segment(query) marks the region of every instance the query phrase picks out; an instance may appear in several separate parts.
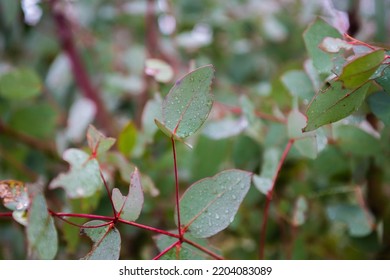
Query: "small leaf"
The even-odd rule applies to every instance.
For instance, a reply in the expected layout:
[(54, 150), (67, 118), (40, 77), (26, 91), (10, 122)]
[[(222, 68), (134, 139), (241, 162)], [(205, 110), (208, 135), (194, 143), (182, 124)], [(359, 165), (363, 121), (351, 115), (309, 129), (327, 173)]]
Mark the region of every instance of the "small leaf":
[(180, 201), (181, 221), (182, 223), (194, 237), (203, 238), (212, 236), (226, 228), (234, 219), (240, 205), (248, 191), (250, 186), (252, 174), (241, 170), (234, 169), (221, 172), (210, 178), (203, 179), (191, 185), (183, 195)]
[(145, 63), (145, 72), (146, 74), (154, 77), (156, 81), (164, 83), (166, 83), (172, 80), (174, 74), (171, 66), (164, 61), (163, 61), (159, 59), (147, 59)]
[(267, 196), (270, 191), (271, 191), (273, 183), (272, 179), (263, 177), (262, 176), (254, 175), (253, 178), (253, 182), (256, 188), (262, 193)]
[[(203, 260), (210, 259), (210, 257), (202, 251), (194, 247), (187, 243), (182, 243), (180, 248), (174, 247), (170, 250), (163, 256), (159, 260)], [(177, 238), (169, 236), (163, 235), (158, 235), (153, 238), (159, 250), (162, 251), (177, 241)], [(220, 254), (220, 252), (214, 248), (210, 247), (206, 239), (201, 239), (193, 237), (190, 233), (187, 233), (185, 237), (190, 240), (199, 245), (210, 250), (217, 254)]]
[(27, 238), (30, 252), (33, 258), (46, 259), (53, 259), (57, 253), (58, 245), (58, 238), (56, 229), (54, 223), (53, 218), (49, 215), (46, 202), (42, 193), (37, 193), (33, 199), (29, 210), (28, 215)]
[(282, 75), (281, 79), (286, 88), (287, 88), (292, 95), (292, 96), (296, 96), (301, 98), (304, 100), (311, 100), (314, 94), (314, 91), (313, 86), (310, 79), (307, 74), (303, 71), (295, 70), (290, 70)]
[(162, 120), (155, 119), (156, 125), (167, 135), (172, 138), (179, 139), (183, 139), (193, 134), (199, 129), (206, 119), (211, 109), (213, 100), (211, 92), (211, 85), (214, 75), (214, 69), (212, 65), (206, 65), (208, 66), (201, 67), (191, 72), (178, 80), (163, 101), (162, 108)]
[(42, 84), (40, 79), (38, 75), (31, 69), (27, 68), (22, 68), (20, 69), (16, 69), (6, 73), (0, 77), (0, 96), (6, 99), (11, 100), (17, 101), (31, 98), (36, 96), (40, 93), (42, 88)]
[(19, 181), (13, 180), (0, 180), (0, 197), (2, 200), (3, 205), (7, 208), (11, 210), (15, 210), (19, 211), (26, 210), (30, 204), (30, 200), (28, 194), (27, 189), (24, 183)]
[(342, 82), (337, 81), (328, 87), (325, 92), (320, 91), (313, 99), (309, 105), (306, 114), (308, 119), (307, 124), (303, 131), (307, 132), (318, 128), (323, 125), (335, 122), (346, 117), (359, 108), (365, 98), (369, 85), (368, 83), (356, 89), (352, 90), (342, 88)]
[(390, 94), (386, 92), (382, 91), (383, 92), (378, 92), (373, 94), (368, 97), (368, 104), (373, 114), (381, 120), (385, 125), (390, 126)]
[(327, 207), (327, 212), (328, 218), (332, 221), (345, 223), (347, 225), (349, 234), (355, 237), (361, 237), (366, 236), (371, 233), (372, 229), (373, 222), (373, 218), (369, 212), (365, 212), (362, 208), (357, 205), (343, 204), (337, 204), (339, 205), (334, 205)]
[(103, 182), (100, 176), (99, 165), (96, 159), (92, 158), (86, 153), (77, 149), (72, 148), (65, 151), (62, 158), (70, 164), (70, 170), (66, 173), (59, 174), (50, 184), (49, 188), (54, 189), (60, 187), (64, 188), (69, 198), (78, 198), (91, 196), (102, 187)]
[(341, 34), (337, 30), (321, 19), (317, 18), (307, 29), (303, 34), (303, 38), (309, 55), (313, 62), (314, 67), (317, 69), (320, 74), (330, 74), (333, 68), (333, 64), (332, 59), (334, 55), (325, 52), (318, 47), (326, 37), (338, 38), (342, 38)]
[(161, 119), (161, 112), (162, 100), (160, 95), (155, 93), (155, 97), (153, 99), (149, 99), (144, 108), (142, 115), (142, 125), (143, 131), (146, 136), (147, 140), (147, 142), (152, 142), (153, 138), (153, 137), (158, 129), (154, 123), (154, 119)]
[(338, 79), (343, 82), (343, 86), (346, 88), (353, 89), (358, 87), (367, 82), (377, 69), (384, 60), (385, 52), (383, 49), (380, 49), (358, 57), (349, 62), (344, 66), (341, 74)]
[(99, 131), (92, 125), (89, 125), (87, 132), (87, 137), (88, 145), (94, 155), (99, 155), (104, 153), (110, 149), (114, 144), (116, 140), (114, 138), (108, 137), (107, 137)]
[(253, 182), (255, 186), (259, 191), (265, 195), (269, 195), (268, 194), (272, 187), (275, 174), (277, 170), (277, 167), (281, 157), (281, 153), (279, 149), (273, 148), (268, 148), (264, 153), (263, 157), (263, 161), (260, 175), (253, 175)]
[(137, 130), (133, 122), (131, 121), (127, 123), (127, 124), (122, 130), (119, 135), (118, 142), (118, 150), (126, 156), (129, 156), (134, 148), (136, 144), (137, 138)]
[(112, 224), (104, 226), (98, 226), (105, 224), (105, 221), (94, 220), (84, 224), (85, 228), (82, 228), (80, 232), (87, 235), (94, 243), (91, 250), (83, 259), (90, 260), (118, 260), (120, 255), (121, 243), (121, 238), (119, 232)]
[(137, 220), (141, 212), (143, 206), (144, 198), (141, 182), (140, 174), (137, 168), (131, 175), (130, 184), (128, 194), (125, 198), (121, 193), (120, 190), (115, 187), (112, 192), (112, 197), (116, 211), (119, 213), (119, 217), (125, 220), (129, 221), (133, 221)]

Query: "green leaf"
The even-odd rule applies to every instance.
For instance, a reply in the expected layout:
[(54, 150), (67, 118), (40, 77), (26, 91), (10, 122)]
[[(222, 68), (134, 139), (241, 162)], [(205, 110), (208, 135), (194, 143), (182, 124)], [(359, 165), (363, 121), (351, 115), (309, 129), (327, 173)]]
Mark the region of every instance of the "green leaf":
[(137, 130), (133, 122), (131, 121), (127, 123), (127, 124), (122, 130), (119, 135), (118, 142), (118, 150), (126, 156), (129, 156), (134, 148), (136, 144), (137, 138)]
[(46, 202), (42, 193), (37, 193), (33, 199), (28, 214), (27, 237), (29, 248), (33, 258), (46, 259), (53, 259), (57, 253), (58, 245), (58, 238), (56, 229), (54, 223), (53, 218), (49, 215)]
[(155, 124), (154, 119), (161, 119), (161, 112), (162, 100), (160, 95), (156, 93), (153, 99), (149, 99), (144, 108), (142, 115), (142, 125), (143, 131), (146, 136), (147, 142), (151, 143), (153, 141), (153, 137), (158, 129)]
[(52, 106), (47, 103), (40, 103), (21, 107), (14, 111), (12, 113), (11, 117), (9, 121), (9, 125), (18, 131), (40, 138), (47, 138), (53, 135), (55, 130), (57, 119), (57, 113)]
[(367, 101), (370, 108), (373, 114), (381, 120), (385, 125), (389, 126), (390, 124), (390, 94), (386, 92), (378, 92), (369, 96)]
[(349, 234), (355, 237), (360, 237), (365, 236), (371, 233), (372, 229), (373, 222), (373, 218), (369, 212), (365, 212), (362, 208), (357, 205), (343, 204), (339, 204), (337, 205), (327, 206), (327, 212), (328, 218), (332, 221), (339, 222), (343, 223), (347, 225)]
[(93, 125), (89, 125), (87, 132), (87, 137), (88, 145), (94, 155), (100, 155), (104, 153), (110, 149), (114, 144), (116, 140), (116, 139), (109, 137), (107, 137), (102, 133), (96, 129)]
[(293, 109), (289, 114), (287, 121), (287, 126), (288, 134), (290, 138), (295, 139), (294, 146), (301, 154), (307, 157), (312, 159), (316, 158), (317, 154), (317, 142), (315, 137), (316, 135), (312, 133), (308, 132), (303, 133), (302, 130), (306, 125), (307, 121), (305, 115), (298, 111), (299, 110)]
[(42, 86), (41, 81), (39, 77), (32, 69), (26, 68), (19, 68), (6, 73), (0, 77), (0, 96), (6, 99), (16, 101), (27, 99), (37, 96), (41, 92)]
[(121, 243), (121, 238), (119, 232), (112, 224), (104, 226), (99, 226), (105, 224), (105, 222), (98, 220), (94, 220), (83, 224), (87, 227), (81, 229), (80, 232), (87, 235), (94, 243), (91, 250), (83, 259), (90, 260), (118, 260), (120, 255)]
[(272, 187), (275, 174), (277, 170), (277, 167), (281, 157), (281, 151), (276, 148), (268, 148), (264, 153), (263, 158), (263, 162), (260, 175), (253, 175), (253, 182), (255, 186), (259, 191), (265, 195), (269, 195), (268, 194)]
[(249, 189), (251, 181), (252, 173), (235, 169), (220, 172), (213, 177), (203, 179), (191, 185), (183, 195), (180, 201), (181, 222), (189, 231), (194, 237), (203, 238), (212, 236), (226, 228), (234, 219), (240, 205)]
[[(210, 259), (210, 257), (202, 251), (198, 249), (187, 243), (182, 243), (180, 249), (175, 246), (160, 258), (160, 260), (203, 260)], [(169, 236), (163, 235), (158, 235), (153, 238), (159, 250), (162, 251), (177, 241), (177, 238)], [(218, 254), (220, 253), (214, 248), (210, 247), (206, 239), (201, 239), (193, 237), (190, 233), (186, 233), (185, 238), (190, 240), (197, 244), (214, 252)]]
[(211, 121), (206, 124), (203, 130), (203, 134), (209, 138), (214, 140), (218, 140), (227, 138), (235, 136), (239, 134), (243, 131), (248, 127), (248, 122), (246, 118), (242, 117), (238, 118), (234, 118), (230, 116), (227, 117), (220, 120)]
[(304, 100), (311, 100), (314, 94), (314, 90), (311, 81), (307, 75), (304, 71), (296, 70), (290, 70), (282, 75), (281, 79), (286, 88), (287, 88), (292, 95), (292, 96), (296, 96), (303, 99)]
[(308, 119), (307, 124), (303, 131), (307, 132), (318, 128), (323, 125), (335, 122), (346, 117), (359, 108), (365, 98), (369, 85), (368, 83), (356, 89), (352, 90), (343, 88), (342, 82), (338, 81), (327, 87), (325, 92), (320, 91), (313, 99), (309, 105), (306, 114)]
[(357, 127), (350, 125), (342, 125), (334, 128), (334, 136), (337, 140), (337, 143), (343, 152), (357, 156), (365, 157), (368, 156), (374, 156), (382, 153), (380, 144), (379, 139), (376, 138)]
[(77, 149), (72, 148), (65, 151), (62, 158), (70, 164), (70, 170), (66, 173), (59, 174), (50, 184), (49, 188), (54, 189), (60, 187), (64, 188), (69, 198), (76, 198), (87, 197), (92, 195), (101, 188), (103, 183), (100, 174), (99, 164), (96, 159), (91, 158), (87, 153)]
[(378, 84), (383, 87), (384, 90), (389, 94), (390, 94), (390, 67), (388, 67), (384, 69), (380, 77), (379, 77), (375, 79)]
[(162, 120), (155, 119), (156, 125), (169, 137), (177, 139), (183, 139), (191, 135), (197, 131), (205, 121), (207, 118), (212, 106), (213, 98), (211, 92), (211, 85), (214, 75), (214, 69), (212, 65), (206, 65), (208, 66), (201, 67), (189, 73), (182, 78), (178, 80), (163, 101), (162, 108)]
[(119, 213), (120, 218), (129, 221), (133, 221), (137, 220), (141, 212), (143, 206), (144, 198), (141, 182), (140, 174), (137, 168), (131, 175), (130, 183), (129, 188), (128, 195), (125, 197), (121, 194), (120, 189), (114, 188), (112, 192), (112, 197), (116, 211)]
[(303, 34), (303, 38), (309, 55), (313, 62), (314, 67), (317, 69), (320, 74), (330, 74), (333, 68), (332, 58), (336, 55), (327, 53), (320, 49), (319, 46), (326, 37), (338, 38), (342, 38), (341, 34), (338, 31), (323, 20), (318, 17), (314, 22), (313, 21)]
[(349, 62), (344, 66), (341, 74), (338, 79), (343, 82), (343, 86), (346, 88), (353, 89), (358, 87), (367, 82), (384, 60), (385, 52), (383, 49), (380, 49), (358, 57)]

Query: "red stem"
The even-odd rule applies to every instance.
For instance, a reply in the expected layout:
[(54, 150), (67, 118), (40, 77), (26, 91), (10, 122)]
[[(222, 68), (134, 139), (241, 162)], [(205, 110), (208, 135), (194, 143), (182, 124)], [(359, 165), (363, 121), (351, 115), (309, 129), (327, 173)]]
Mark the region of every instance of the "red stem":
[(149, 226), (141, 224), (140, 224), (133, 222), (127, 221), (119, 218), (118, 221), (119, 222), (121, 223), (130, 225), (143, 229), (156, 233), (165, 235), (177, 238), (180, 238), (178, 234), (176, 234), (163, 230)]
[(215, 259), (219, 260), (223, 260), (223, 258), (217, 254), (206, 248), (188, 239), (184, 238), (183, 241), (187, 243), (200, 250), (209, 255)]
[(105, 188), (107, 192), (112, 209), (115, 217), (118, 218), (118, 214), (115, 208), (111, 193), (111, 191), (110, 191), (107, 183), (99, 166), (100, 175), (104, 184)]
[(260, 243), (259, 253), (259, 257), (261, 260), (264, 259), (265, 246), (266, 232), (268, 218), (268, 214), (270, 205), (272, 199), (273, 193), (275, 187), (276, 181), (279, 175), (282, 166), (295, 140), (296, 139), (290, 139), (287, 144), (284, 150), (280, 160), (278, 164), (277, 169), (272, 180), (272, 185), (266, 197), (266, 201), (263, 218), (261, 230)]
[(62, 212), (56, 213), (54, 212), (49, 210), (50, 214), (57, 217), (74, 217), (79, 218), (96, 219), (108, 221), (114, 221), (115, 219), (115, 217), (111, 217), (98, 215), (91, 214), (75, 213), (60, 213)]
[(6, 212), (4, 213), (0, 213), (0, 217), (12, 217), (12, 212)]
[(177, 214), (177, 222), (179, 238), (181, 242), (183, 241), (183, 237), (181, 225), (180, 209), (179, 192), (179, 182), (178, 175), (177, 160), (176, 153), (175, 140), (172, 138), (171, 138), (173, 154), (174, 163), (175, 183), (175, 199)]
[(159, 253), (158, 255), (153, 258), (153, 260), (157, 260), (159, 259), (174, 247), (178, 245), (179, 243), (180, 245), (180, 240), (178, 240), (172, 244)]

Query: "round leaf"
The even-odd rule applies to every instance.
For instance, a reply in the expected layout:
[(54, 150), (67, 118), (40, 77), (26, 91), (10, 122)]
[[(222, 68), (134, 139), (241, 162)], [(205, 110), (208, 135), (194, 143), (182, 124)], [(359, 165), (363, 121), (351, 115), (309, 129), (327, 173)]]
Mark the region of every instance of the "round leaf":
[(31, 98), (38, 95), (40, 93), (42, 85), (39, 77), (33, 70), (26, 68), (22, 68), (20, 69), (16, 69), (12, 71), (8, 72), (0, 77), (0, 96), (9, 100), (21, 100)]

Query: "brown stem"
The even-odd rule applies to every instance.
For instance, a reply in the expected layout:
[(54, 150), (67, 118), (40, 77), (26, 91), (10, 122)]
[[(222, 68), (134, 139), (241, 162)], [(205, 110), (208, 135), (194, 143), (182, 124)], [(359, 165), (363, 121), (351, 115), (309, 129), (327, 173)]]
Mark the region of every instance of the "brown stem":
[(272, 185), (266, 197), (266, 201), (263, 218), (260, 237), (259, 258), (264, 260), (265, 246), (266, 232), (268, 217), (269, 208), (270, 206), (274, 190), (277, 178), (278, 178), (281, 168), (292, 146), (295, 141), (295, 139), (290, 139), (287, 144), (283, 152), (280, 160), (278, 164), (277, 169), (272, 180)]
[(86, 98), (90, 99), (95, 105), (97, 110), (96, 117), (98, 122), (107, 133), (112, 135), (116, 135), (116, 130), (113, 124), (112, 118), (107, 111), (99, 94), (96, 88), (94, 88), (82, 61), (77, 51), (72, 34), (72, 30), (71, 25), (63, 12), (55, 5), (60, 1), (56, 0), (51, 0), (50, 3), (53, 16), (57, 28), (57, 32), (62, 48), (67, 55), (72, 66), (73, 74), (77, 84)]

